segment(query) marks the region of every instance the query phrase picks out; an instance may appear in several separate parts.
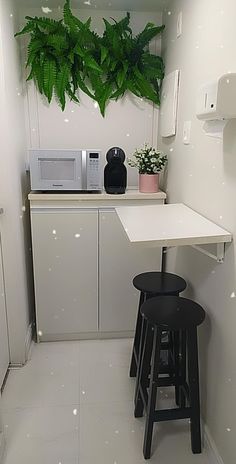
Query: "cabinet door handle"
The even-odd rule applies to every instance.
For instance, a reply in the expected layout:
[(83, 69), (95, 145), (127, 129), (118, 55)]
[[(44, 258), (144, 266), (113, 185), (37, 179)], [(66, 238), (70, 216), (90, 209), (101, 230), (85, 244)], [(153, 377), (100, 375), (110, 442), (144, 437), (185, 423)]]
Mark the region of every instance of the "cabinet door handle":
[(4, 213), (4, 209), (0, 207), (0, 215)]

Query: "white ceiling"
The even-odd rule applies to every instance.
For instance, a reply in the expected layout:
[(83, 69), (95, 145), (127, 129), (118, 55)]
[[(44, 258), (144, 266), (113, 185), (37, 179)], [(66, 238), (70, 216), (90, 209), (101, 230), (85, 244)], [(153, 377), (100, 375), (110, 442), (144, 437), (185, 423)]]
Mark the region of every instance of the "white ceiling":
[[(131, 11), (162, 11), (164, 7), (168, 2), (168, 0), (71, 0), (71, 5), (73, 8), (90, 9), (110, 10)], [(65, 0), (17, 0), (18, 6), (39, 7), (43, 7), (54, 8), (59, 6), (63, 6)]]

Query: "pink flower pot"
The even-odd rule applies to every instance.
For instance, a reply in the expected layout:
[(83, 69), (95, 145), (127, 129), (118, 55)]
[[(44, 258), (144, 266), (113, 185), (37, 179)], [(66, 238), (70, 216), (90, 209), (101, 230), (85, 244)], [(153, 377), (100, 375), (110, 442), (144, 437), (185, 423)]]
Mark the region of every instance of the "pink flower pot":
[(139, 191), (142, 193), (154, 193), (158, 192), (159, 188), (159, 174), (139, 174)]

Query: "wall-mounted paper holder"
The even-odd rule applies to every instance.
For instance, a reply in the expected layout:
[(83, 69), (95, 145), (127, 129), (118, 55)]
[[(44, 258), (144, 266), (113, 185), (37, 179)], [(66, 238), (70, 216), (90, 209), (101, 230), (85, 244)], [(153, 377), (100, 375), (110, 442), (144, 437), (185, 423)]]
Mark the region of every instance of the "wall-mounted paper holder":
[(236, 107), (235, 103), (236, 99), (236, 73), (229, 73), (223, 75), (215, 81), (203, 85), (200, 90), (197, 101), (197, 118), (204, 121), (203, 129), (207, 135), (212, 137), (223, 138), (223, 131), (228, 121), (236, 118)]

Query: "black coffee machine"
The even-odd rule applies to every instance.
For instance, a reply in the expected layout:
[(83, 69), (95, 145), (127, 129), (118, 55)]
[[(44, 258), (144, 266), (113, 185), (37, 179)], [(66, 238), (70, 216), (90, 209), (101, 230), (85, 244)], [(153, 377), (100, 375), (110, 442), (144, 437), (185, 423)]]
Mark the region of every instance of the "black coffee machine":
[(105, 167), (104, 172), (104, 185), (106, 193), (111, 194), (124, 194), (126, 190), (127, 184), (127, 170), (124, 164), (125, 158), (125, 153), (121, 148), (117, 147), (112, 147), (107, 153), (106, 158), (108, 163)]

